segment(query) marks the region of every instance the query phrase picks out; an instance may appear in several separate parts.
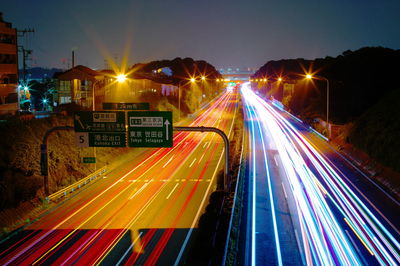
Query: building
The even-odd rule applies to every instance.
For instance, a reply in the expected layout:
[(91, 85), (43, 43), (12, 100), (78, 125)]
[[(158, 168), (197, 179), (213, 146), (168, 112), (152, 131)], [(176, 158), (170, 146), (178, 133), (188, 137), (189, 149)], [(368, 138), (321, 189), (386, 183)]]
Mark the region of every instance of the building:
[[(95, 87), (94, 93), (96, 93), (95, 97), (101, 102), (101, 98), (104, 93), (104, 86), (102, 85), (103, 79), (103, 75), (100, 73), (87, 67), (79, 65), (61, 73), (56, 73), (54, 77), (56, 80), (56, 88), (54, 96), (54, 100), (57, 105), (63, 104), (74, 103), (86, 108), (93, 108), (93, 88)], [(95, 104), (99, 104), (98, 102)]]
[(1, 12), (0, 15), (0, 114), (12, 113), (16, 113), (18, 110), (18, 61), (17, 36), (17, 30), (14, 28), (12, 28), (12, 24), (4, 21)]
[(95, 110), (102, 110), (102, 102), (124, 103), (137, 102), (140, 94), (148, 92), (161, 96), (165, 96), (173, 94), (177, 92), (178, 88), (169, 84), (165, 84), (141, 77), (128, 76), (124, 81), (118, 81), (115, 73), (110, 70), (105, 70), (97, 71), (81, 65), (79, 65), (64, 72), (55, 74), (56, 84), (56, 92), (54, 96), (54, 101), (59, 105), (63, 104), (74, 103), (88, 109), (93, 110), (93, 91), (95, 100)]

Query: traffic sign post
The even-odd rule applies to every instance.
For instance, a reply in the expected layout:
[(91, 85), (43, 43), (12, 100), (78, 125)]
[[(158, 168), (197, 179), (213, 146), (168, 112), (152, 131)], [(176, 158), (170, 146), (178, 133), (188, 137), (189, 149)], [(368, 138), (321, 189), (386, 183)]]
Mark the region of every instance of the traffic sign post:
[(125, 113), (122, 111), (79, 111), (74, 114), (74, 123), (76, 135), (76, 144), (80, 147), (126, 147)]
[(150, 108), (150, 104), (148, 103), (103, 103), (103, 109), (106, 110), (149, 110)]
[(41, 175), (46, 176), (48, 176), (48, 165), (47, 148), (47, 144), (41, 144), (40, 147), (41, 157), (40, 161), (41, 171)]
[(172, 116), (172, 112), (168, 111), (129, 111), (128, 114), (128, 147), (173, 147), (173, 140)]

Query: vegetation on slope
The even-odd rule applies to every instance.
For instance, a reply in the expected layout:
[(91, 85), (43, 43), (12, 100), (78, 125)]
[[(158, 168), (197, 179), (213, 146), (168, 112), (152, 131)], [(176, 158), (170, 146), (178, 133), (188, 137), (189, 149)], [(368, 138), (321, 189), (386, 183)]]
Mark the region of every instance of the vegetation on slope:
[(328, 79), (330, 87), (330, 111), (329, 116), (330, 122), (337, 124), (348, 124), (355, 123), (355, 127), (349, 140), (351, 144), (365, 151), (371, 156), (387, 166), (399, 171), (398, 125), (400, 118), (395, 101), (398, 96), (398, 70), (394, 67), (400, 63), (400, 50), (395, 50), (379, 47), (367, 47), (354, 51), (346, 51), (334, 58), (329, 57), (312, 60), (298, 59), (269, 61), (256, 72), (253, 78), (268, 78), (271, 82), (282, 76), (284, 81), (295, 83), (295, 90), (289, 101), (283, 98), (283, 85), (272, 87), (268, 81), (259, 88), (265, 95), (271, 95), (283, 102), (290, 111), (305, 120), (310, 122), (315, 118), (326, 118), (327, 81), (315, 78), (312, 82), (305, 80), (304, 74), (308, 72)]
[[(282, 76), (284, 81), (295, 82), (296, 86), (294, 94), (287, 106), (295, 114), (309, 118), (326, 117), (326, 81), (322, 79), (315, 79), (311, 82), (306, 82), (303, 75), (307, 72), (329, 79), (330, 88), (330, 118), (337, 123), (345, 123), (353, 120), (361, 115), (380, 100), (386, 93), (398, 88), (398, 71), (395, 67), (400, 61), (400, 50), (395, 50), (379, 47), (366, 47), (355, 51), (346, 51), (334, 58), (329, 57), (312, 60), (296, 59), (269, 61), (256, 72), (253, 78), (268, 78), (271, 82)], [(281, 86), (271, 94), (278, 100), (283, 100), (283, 86)], [(262, 90), (271, 91), (270, 83), (266, 82)]]
[(350, 135), (350, 140), (354, 145), (368, 153), (373, 158), (385, 165), (391, 166), (396, 171), (400, 172), (400, 141), (399, 137), (400, 127), (400, 110), (398, 104), (400, 97), (400, 89), (387, 93), (379, 102), (364, 113), (355, 123), (352, 131)]

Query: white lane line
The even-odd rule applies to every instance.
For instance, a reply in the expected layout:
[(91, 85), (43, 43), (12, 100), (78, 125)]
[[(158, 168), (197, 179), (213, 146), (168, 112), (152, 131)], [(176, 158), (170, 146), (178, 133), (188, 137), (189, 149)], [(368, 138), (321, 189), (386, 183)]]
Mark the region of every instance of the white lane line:
[(167, 199), (169, 199), (172, 194), (175, 190), (179, 184), (180, 183), (176, 183), (174, 187), (166, 198)]
[(284, 187), (284, 184), (282, 183), (283, 192), (284, 192), (286, 200), (288, 198), (287, 195), (286, 191)]
[(194, 158), (194, 159), (190, 165), (189, 164), (189, 168), (191, 168), (196, 160), (198, 158)]
[(208, 143), (209, 142), (205, 142), (203, 146), (204, 149)]
[(279, 167), (278, 160), (277, 162), (276, 155), (273, 157), (276, 165), (277, 166)]
[(143, 233), (144, 232), (140, 232), (139, 234), (133, 242), (128, 248), (120, 259), (117, 263), (116, 265), (118, 266), (121, 265), (122, 262), (130, 251), (132, 251), (133, 247), (138, 240), (139, 240)]
[(144, 185), (137, 191), (131, 196), (130, 195), (129, 200), (131, 200), (138, 194), (146, 187), (150, 184), (149, 183), (145, 183), (145, 185)]
[(172, 155), (172, 157), (164, 164), (162, 168), (165, 168), (171, 161), (174, 157), (174, 155)]
[(204, 156), (204, 154), (203, 154), (198, 162), (199, 165), (202, 160)]
[[(184, 241), (182, 245), (179, 253), (175, 261), (174, 266), (180, 265), (179, 264), (179, 263), (182, 257), (183, 253), (190, 238), (201, 213), (205, 202), (208, 198), (209, 192), (211, 188), (211, 186), (213, 182), (210, 182), (198, 209), (195, 217), (192, 223)], [(211, 179), (214, 180), (218, 169), (219, 169), (220, 164), (224, 154), (222, 153), (219, 159)]]

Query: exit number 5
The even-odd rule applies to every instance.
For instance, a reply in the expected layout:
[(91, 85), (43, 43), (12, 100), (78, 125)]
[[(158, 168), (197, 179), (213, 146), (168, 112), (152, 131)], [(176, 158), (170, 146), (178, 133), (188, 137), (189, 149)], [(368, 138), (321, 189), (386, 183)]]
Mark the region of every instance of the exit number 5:
[(76, 145), (79, 147), (89, 147), (89, 139), (88, 132), (76, 132), (75, 137)]

